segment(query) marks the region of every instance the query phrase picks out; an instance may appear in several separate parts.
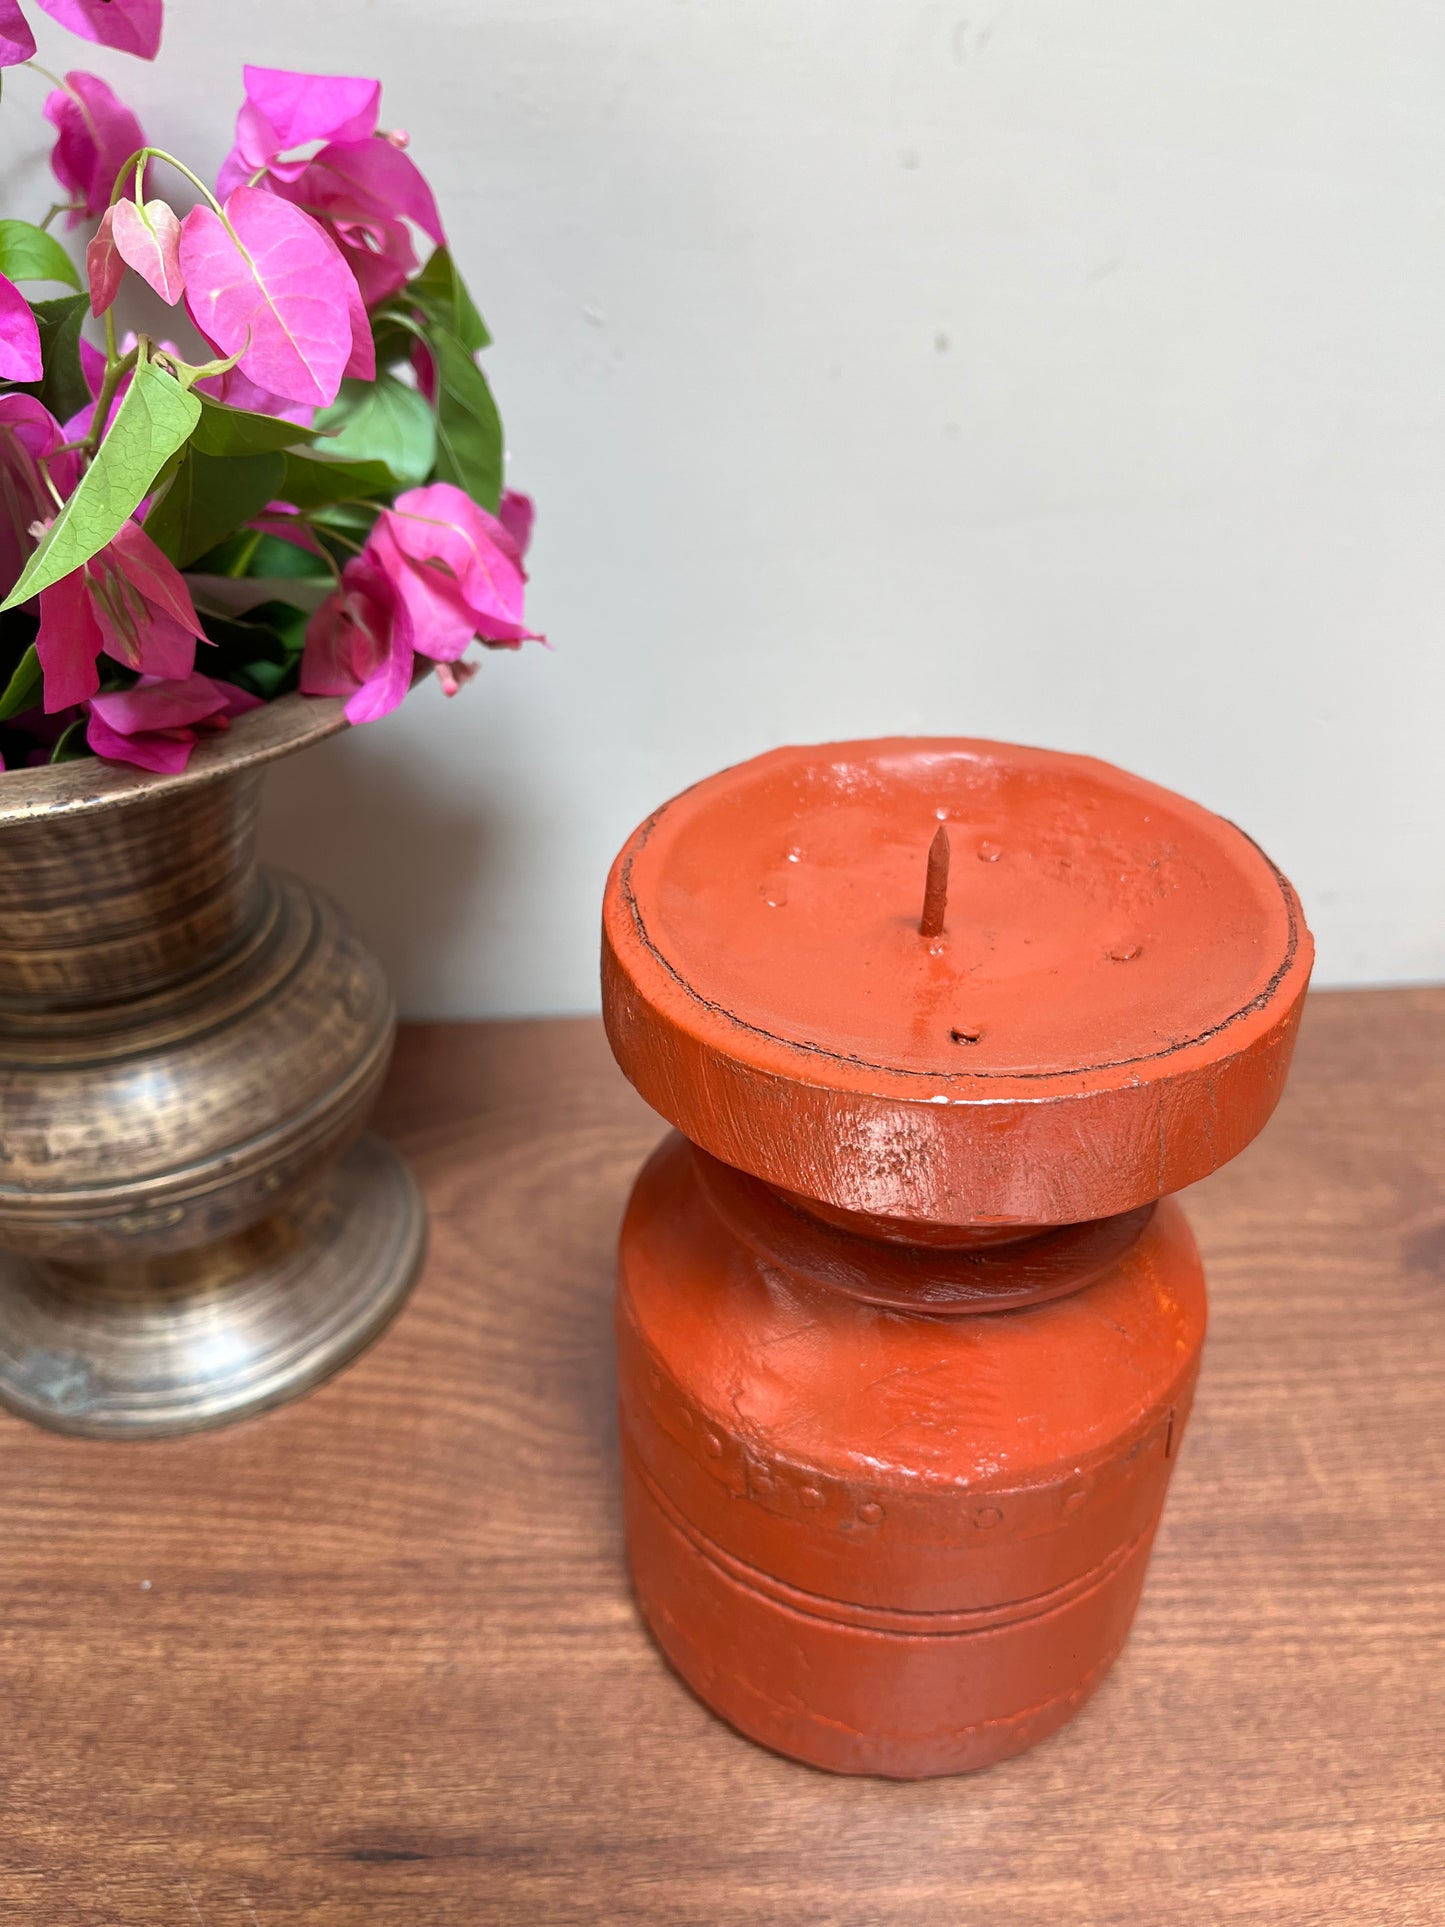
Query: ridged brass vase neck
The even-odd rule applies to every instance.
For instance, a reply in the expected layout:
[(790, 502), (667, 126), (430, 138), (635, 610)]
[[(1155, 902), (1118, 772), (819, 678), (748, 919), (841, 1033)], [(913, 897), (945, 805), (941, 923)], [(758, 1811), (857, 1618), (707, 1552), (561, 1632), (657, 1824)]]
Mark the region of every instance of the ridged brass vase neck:
[(257, 911), (256, 830), (262, 771), (243, 770), (122, 807), (12, 821), (0, 828), (0, 1029), (7, 1014), (116, 1003), (177, 983), (238, 944)]

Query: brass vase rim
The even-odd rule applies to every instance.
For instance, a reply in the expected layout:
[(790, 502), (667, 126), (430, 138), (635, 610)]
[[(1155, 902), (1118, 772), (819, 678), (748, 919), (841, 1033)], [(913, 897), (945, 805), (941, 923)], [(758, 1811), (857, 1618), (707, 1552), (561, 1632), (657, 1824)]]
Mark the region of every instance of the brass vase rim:
[(165, 775), (92, 757), (29, 770), (0, 772), (0, 826), (35, 820), (74, 816), (103, 806), (116, 807), (143, 802), (271, 761), (346, 728), (343, 697), (312, 697), (293, 692), (235, 718), (228, 729), (201, 736), (184, 771)]

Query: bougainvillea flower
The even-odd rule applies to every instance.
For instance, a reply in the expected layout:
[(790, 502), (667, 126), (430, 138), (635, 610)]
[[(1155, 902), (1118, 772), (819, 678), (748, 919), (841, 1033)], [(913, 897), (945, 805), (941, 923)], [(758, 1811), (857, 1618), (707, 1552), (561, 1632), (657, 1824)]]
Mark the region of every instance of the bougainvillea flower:
[(417, 270), (419, 261), (409, 228), (402, 220), (375, 220), (368, 223), (340, 222), (323, 218), (323, 224), (331, 234), (356, 279), (366, 309), (373, 309), (396, 293)]
[(86, 741), (97, 755), (160, 773), (178, 773), (186, 768), (200, 732), (227, 728), (231, 718), (261, 705), (261, 699), (252, 693), (194, 671), (180, 679), (141, 678), (131, 689), (91, 697)]
[[(443, 690), (452, 695), (475, 671), (458, 660), (474, 637), (493, 645), (516, 646), (530, 634), (521, 625), (523, 571), (519, 539), (452, 484), (435, 484), (399, 495), (394, 509), (382, 511), (361, 555), (347, 562), (339, 588), (325, 600), (308, 624), (300, 687), (310, 695), (347, 695), (346, 716), (353, 724), (374, 720), (398, 706), (409, 689), (417, 653), (438, 662)], [(513, 505), (514, 520), (522, 516), (519, 496)]]
[[(103, 383), (106, 365), (106, 357), (104, 352), (82, 336), (79, 341), (79, 359), (83, 378), (93, 399), (98, 399)], [(127, 353), (131, 344), (129, 335), (120, 343), (122, 353)], [(169, 351), (170, 343), (161, 342), (161, 346)]]
[(33, 35), (16, 0), (0, 0), (0, 68), (21, 63), (33, 57), (37, 48)]
[(45, 476), (63, 499), (71, 492), (79, 479), (79, 458), (75, 451), (58, 452), (68, 437), (49, 410), (36, 397), (9, 392), (0, 396), (0, 600), (9, 595), (37, 541), (32, 528), (53, 516), (57, 505)]
[(410, 687), (417, 653), (436, 661), (438, 680), (447, 696), (454, 695), (476, 672), (476, 665), (459, 660), (473, 638), (494, 646), (516, 646), (531, 633), (522, 627), (523, 556), (534, 514), (530, 498), (514, 492), (503, 496), (501, 517), (492, 517), (452, 484), (435, 484), (400, 495), (393, 510), (382, 511), (361, 555), (347, 562), (339, 588), (324, 601), (308, 625), (299, 687), (308, 695), (347, 695), (346, 718), (354, 724), (374, 720), (398, 706)]
[(419, 338), (414, 338), (411, 345), (410, 360), (418, 390), (428, 402), (435, 406), (437, 390), (436, 362), (428, 344)]
[(363, 141), (375, 131), (380, 103), (380, 81), (336, 76), (322, 76), (247, 66), (243, 70), (246, 99), (238, 115), (234, 145), (222, 164), (216, 190), (223, 197), (264, 169), (284, 180), (294, 179), (308, 164), (305, 159), (284, 161), (286, 151), (318, 141)]
[[(456, 659), (474, 637), (492, 645), (515, 646), (535, 635), (523, 623), (523, 594), (526, 577), (519, 543), (506, 526), (453, 484), (440, 482), (399, 494), (393, 507), (382, 511), (368, 546), (387, 545), (378, 551), (412, 617), (414, 648), (440, 661)], [(390, 544), (405, 561), (405, 568), (391, 564)]]
[(30, 308), (20, 290), (4, 276), (0, 274), (0, 380), (19, 383), (36, 382), (42, 378), (43, 366), (38, 328)]
[(432, 191), (410, 156), (382, 136), (361, 141), (328, 143), (291, 180), (279, 183), (275, 190), (307, 209), (341, 223), (365, 224), (399, 218), (416, 223), (438, 246), (445, 244), (445, 234)]
[[(43, 11), (81, 37), (131, 53), (150, 61), (158, 51), (163, 21), (163, 0), (36, 0)], [(34, 37), (17, 0), (0, 0), (0, 68), (29, 60), (36, 52)]]
[(85, 263), (92, 314), (99, 317), (112, 305), (120, 288), (126, 265), (116, 245), (114, 235), (114, 207), (107, 207), (95, 232), (86, 246)]
[(51, 712), (93, 696), (99, 686), (96, 658), (102, 651), (131, 669), (163, 679), (185, 678), (194, 668), (196, 639), (205, 640), (184, 579), (137, 523), (131, 521), (90, 561), (39, 594), (40, 626), (35, 642), (44, 676), (44, 708)]
[[(34, 396), (12, 393), (0, 394), (0, 472), (9, 473), (12, 455), (18, 460), (21, 453), (38, 471), (42, 464), (62, 498), (72, 491), (79, 476), (79, 457), (77, 451), (61, 448), (70, 439), (49, 409)], [(41, 482), (38, 500), (49, 503), (49, 512), (54, 512), (54, 498)]]
[(236, 187), (224, 204), (225, 220), (204, 204), (192, 208), (181, 225), (179, 257), (188, 311), (200, 330), (222, 355), (238, 354), (238, 365), (253, 382), (285, 398), (324, 407), (335, 399), (341, 380), (358, 347), (354, 335), (366, 320), (353, 275), (330, 237), (312, 217), (259, 188)]
[[(406, 137), (375, 134), (380, 97), (379, 82), (246, 68), (246, 101), (238, 118), (236, 141), (218, 176), (218, 191), (224, 194), (264, 174), (266, 188), (321, 220), (352, 268), (368, 309), (398, 290), (419, 265), (407, 223), (415, 223), (439, 246), (446, 239), (433, 193), (405, 151)], [(285, 159), (287, 150), (319, 139), (324, 143), (316, 154)]]
[(351, 341), (350, 353), (343, 371), (343, 377), (372, 381), (376, 375), (375, 345), (365, 300), (358, 282), (343, 253), (343, 262), (347, 267), (347, 307)]
[(520, 556), (525, 557), (529, 547), (535, 519), (535, 506), (532, 498), (518, 491), (503, 491), (499, 507), (498, 519), (513, 541)]
[(275, 178), (269, 184), (273, 192), (321, 219), (342, 250), (359, 283), (368, 309), (397, 291), (419, 265), (407, 222), (413, 222), (439, 246), (446, 238), (432, 191), (411, 159), (389, 138), (378, 136), (365, 141), (329, 143), (290, 180)]
[(440, 663), (436, 666), (436, 678), (444, 693), (449, 698), (455, 696), (463, 686), (474, 678), (479, 670), (479, 664), (474, 661), (458, 660), (454, 662)]
[(50, 164), (63, 189), (79, 204), (68, 215), (71, 227), (88, 217), (97, 218), (107, 206), (123, 163), (146, 144), (138, 119), (98, 76), (74, 71), (65, 76), (66, 88), (48, 94), (42, 110), (58, 131)]
[(109, 211), (115, 248), (125, 264), (137, 272), (163, 301), (175, 306), (184, 291), (179, 255), (180, 221), (170, 206), (161, 199), (149, 199), (142, 206), (130, 199), (121, 199)]
[(179, 257), (180, 223), (170, 206), (161, 200), (149, 200), (141, 208), (128, 198), (107, 207), (86, 249), (86, 266), (92, 312), (99, 317), (115, 300), (126, 265), (136, 270), (162, 299), (174, 306), (184, 290)]
[(388, 572), (369, 549), (346, 563), (339, 587), (320, 605), (308, 624), (300, 678), (301, 692), (315, 696), (347, 696), (346, 717), (352, 724), (374, 720), (396, 708), (410, 687), (414, 661), (410, 619)]
[(159, 48), (163, 22), (163, 0), (36, 0), (43, 11), (80, 37), (150, 60), (155, 58)]
[(412, 649), (435, 661), (451, 661), (461, 656), (474, 636), (474, 617), (457, 581), (445, 564), (415, 562), (398, 543), (394, 523), (387, 510), (382, 512), (368, 537), (365, 553), (378, 565), (390, 581), (406, 619), (406, 632)]

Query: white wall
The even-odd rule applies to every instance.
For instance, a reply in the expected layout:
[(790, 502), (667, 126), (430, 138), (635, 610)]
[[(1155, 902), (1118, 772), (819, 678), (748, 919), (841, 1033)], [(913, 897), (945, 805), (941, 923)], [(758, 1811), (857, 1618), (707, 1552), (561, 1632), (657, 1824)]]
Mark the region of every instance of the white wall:
[[(704, 772), (778, 742), (911, 729), (992, 735), (1092, 751), (1178, 787), (1245, 824), (1296, 878), (1317, 932), (1326, 983), (1445, 976), (1445, 672), (1445, 10), (1409, 0), (1211, 0), (1207, 7), (1111, 0), (250, 0), (241, 8), (171, 0), (166, 45), (154, 70), (44, 31), (43, 58), (102, 70), (135, 101), (150, 134), (212, 164), (226, 145), (243, 60), (382, 75), (385, 123), (407, 125), (498, 343), (489, 362), (509, 426), (514, 479), (540, 498), (533, 609), (556, 651), (487, 657), (482, 677), (452, 704), (425, 687), (398, 718), (304, 757), (272, 778), (270, 851), (338, 891), (378, 942), (413, 1014), (574, 1010), (594, 1003), (597, 901), (612, 850), (650, 806)], [(9, 152), (31, 79), (5, 82)]]

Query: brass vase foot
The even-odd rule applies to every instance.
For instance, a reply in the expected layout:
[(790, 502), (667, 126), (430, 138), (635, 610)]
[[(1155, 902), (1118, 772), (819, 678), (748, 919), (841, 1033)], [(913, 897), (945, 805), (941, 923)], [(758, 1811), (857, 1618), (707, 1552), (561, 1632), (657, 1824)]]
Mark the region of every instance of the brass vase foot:
[(88, 1265), (37, 1260), (0, 1250), (0, 1403), (19, 1415), (57, 1432), (100, 1438), (159, 1437), (223, 1424), (297, 1396), (337, 1371), (372, 1339), (399, 1308), (419, 1270), (425, 1242), (425, 1214), (416, 1188), (399, 1154), (369, 1133), (358, 1139), (316, 1183), (276, 1215), (222, 1240), (190, 1251)]

